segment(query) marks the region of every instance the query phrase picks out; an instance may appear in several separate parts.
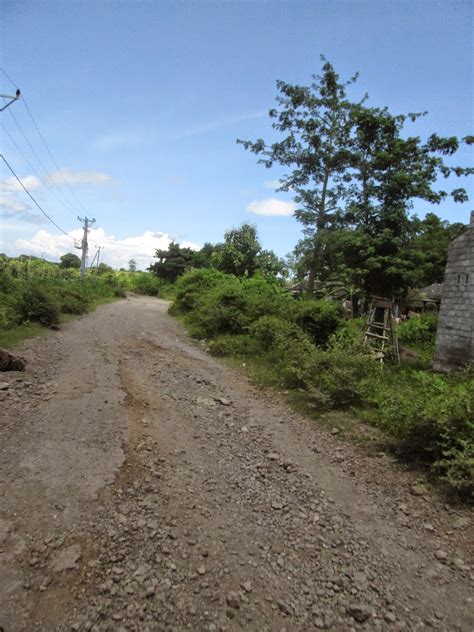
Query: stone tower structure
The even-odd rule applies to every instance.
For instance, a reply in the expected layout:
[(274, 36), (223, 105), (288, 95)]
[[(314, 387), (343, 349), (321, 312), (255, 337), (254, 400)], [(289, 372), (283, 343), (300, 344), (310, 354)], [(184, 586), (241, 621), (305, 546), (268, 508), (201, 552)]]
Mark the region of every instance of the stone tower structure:
[(438, 371), (449, 372), (474, 363), (474, 211), (472, 211), (469, 225), (466, 231), (453, 241), (449, 247), (446, 267), (444, 284), (438, 323), (433, 368)]

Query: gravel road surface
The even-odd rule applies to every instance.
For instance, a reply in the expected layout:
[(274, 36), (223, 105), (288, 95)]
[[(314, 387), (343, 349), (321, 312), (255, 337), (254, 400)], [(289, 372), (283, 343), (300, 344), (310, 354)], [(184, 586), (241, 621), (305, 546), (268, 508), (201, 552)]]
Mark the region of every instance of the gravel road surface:
[(28, 360), (26, 373), (0, 373), (0, 463), (0, 629), (6, 632), (41, 630), (115, 631), (172, 631), (408, 630), (474, 630), (472, 516), (466, 509), (446, 505), (385, 456), (351, 445), (292, 411), (278, 394), (255, 386), (241, 372), (206, 354), (167, 313), (167, 302), (152, 298), (129, 297), (65, 325), (62, 330), (24, 343), (17, 351)]

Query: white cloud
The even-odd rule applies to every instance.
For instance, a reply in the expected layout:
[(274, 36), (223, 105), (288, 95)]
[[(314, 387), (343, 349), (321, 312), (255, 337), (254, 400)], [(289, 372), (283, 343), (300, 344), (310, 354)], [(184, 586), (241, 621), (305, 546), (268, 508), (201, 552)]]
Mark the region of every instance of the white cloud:
[[(92, 260), (99, 245), (103, 247), (100, 254), (100, 260), (116, 268), (127, 267), (127, 262), (132, 258), (136, 260), (138, 268), (144, 270), (152, 263), (156, 249), (166, 249), (173, 239), (170, 235), (160, 232), (145, 231), (142, 235), (127, 237), (119, 239), (113, 235), (109, 235), (101, 228), (90, 230), (89, 237), (89, 260)], [(74, 239), (79, 243), (82, 237), (82, 230), (78, 228), (68, 233), (69, 237), (65, 235), (52, 234), (45, 230), (39, 230), (33, 238), (29, 240), (20, 239), (15, 242), (15, 250), (23, 252), (37, 254), (45, 253), (49, 257), (57, 259), (67, 252), (74, 252)], [(179, 245), (196, 250), (201, 247), (194, 243), (183, 241)]]
[(34, 224), (42, 224), (46, 222), (46, 220), (44, 216), (31, 212), (31, 206), (30, 205), (10, 197), (4, 196), (0, 196), (0, 217), (3, 218), (12, 219)]
[[(0, 182), (0, 192), (5, 193), (22, 192), (24, 190), (16, 178), (12, 176), (1, 181)], [(32, 175), (21, 178), (21, 180), (27, 189), (31, 191), (40, 188), (42, 185), (41, 180), (35, 176)]]
[(68, 168), (62, 168), (49, 176), (49, 181), (59, 186), (62, 186), (66, 184), (70, 185), (87, 184), (95, 184), (100, 185), (113, 183), (113, 178), (106, 174), (100, 172), (88, 171), (74, 171)]
[(196, 124), (182, 130), (171, 133), (172, 138), (177, 139), (185, 138), (204, 134), (232, 124), (263, 117), (267, 114), (266, 110), (264, 110), (234, 115), (223, 116), (210, 121)]
[(268, 189), (274, 189), (272, 190), (278, 189), (281, 185), (280, 181), (278, 179), (274, 179), (272, 180), (268, 180), (264, 181), (263, 186)]
[(92, 146), (97, 149), (105, 151), (110, 150), (120, 149), (133, 146), (154, 143), (152, 136), (139, 132), (135, 132), (113, 132), (104, 134), (99, 136), (93, 141)]
[(290, 201), (285, 201), (274, 198), (268, 198), (258, 201), (254, 200), (248, 204), (247, 209), (248, 212), (258, 215), (267, 216), (290, 216), (293, 214), (297, 207), (295, 203)]

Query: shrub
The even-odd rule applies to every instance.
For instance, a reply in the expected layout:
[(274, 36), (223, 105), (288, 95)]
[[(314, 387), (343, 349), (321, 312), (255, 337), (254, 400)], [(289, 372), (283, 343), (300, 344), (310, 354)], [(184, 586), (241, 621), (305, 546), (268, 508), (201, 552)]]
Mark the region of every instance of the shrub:
[(51, 292), (41, 283), (24, 281), (19, 288), (12, 300), (12, 307), (17, 317), (19, 322), (32, 321), (36, 321), (48, 326), (59, 322), (60, 310), (58, 301)]
[(197, 307), (199, 299), (209, 290), (225, 282), (229, 276), (221, 272), (211, 269), (198, 269), (186, 273), (179, 278), (175, 285), (176, 291), (174, 304), (170, 309), (170, 313), (179, 314), (184, 314), (193, 310)]
[(397, 331), (400, 342), (411, 345), (434, 345), (437, 326), (437, 316), (434, 314), (421, 314), (423, 315), (413, 317), (406, 321), (401, 322)]
[(272, 377), (272, 381), (284, 387), (295, 388), (307, 388), (316, 350), (309, 337), (295, 324), (274, 316), (263, 316), (250, 327), (250, 334), (254, 340), (258, 350), (260, 350), (260, 360), (266, 363), (269, 368)]
[(468, 490), (473, 490), (472, 463), (474, 447), (474, 375), (472, 369), (450, 376), (441, 375), (406, 367), (399, 370), (383, 370), (378, 381), (368, 384), (367, 400), (374, 407), (363, 415), (373, 423), (381, 426), (393, 435), (400, 449), (405, 456), (420, 459), (431, 466), (434, 470), (465, 495)]
[(84, 294), (77, 290), (71, 289), (61, 292), (59, 295), (59, 303), (60, 311), (66, 314), (74, 314), (78, 315), (87, 312), (89, 305), (87, 298)]
[(220, 335), (216, 339), (209, 341), (209, 350), (212, 355), (217, 356), (241, 356), (245, 357), (253, 354), (257, 351), (254, 339), (247, 334), (233, 335)]
[(328, 343), (330, 336), (334, 334), (343, 321), (344, 316), (342, 306), (334, 302), (327, 300), (322, 300), (306, 299), (308, 300), (293, 301), (291, 304), (285, 305), (285, 311), (283, 315), (294, 322), (305, 331), (315, 344), (320, 346), (324, 346)]
[(379, 365), (375, 362), (361, 342), (357, 340), (350, 342), (337, 340), (333, 342), (327, 350), (321, 350), (316, 354), (310, 377), (308, 390), (314, 399), (319, 401), (320, 405), (325, 408), (342, 408), (362, 404), (365, 400), (369, 381), (374, 379), (380, 371)]
[(248, 318), (246, 311), (245, 297), (240, 283), (237, 278), (229, 276), (220, 284), (208, 290), (196, 299), (196, 307), (186, 320), (192, 336), (202, 338), (212, 338), (222, 334), (239, 334), (243, 333), (248, 323)]

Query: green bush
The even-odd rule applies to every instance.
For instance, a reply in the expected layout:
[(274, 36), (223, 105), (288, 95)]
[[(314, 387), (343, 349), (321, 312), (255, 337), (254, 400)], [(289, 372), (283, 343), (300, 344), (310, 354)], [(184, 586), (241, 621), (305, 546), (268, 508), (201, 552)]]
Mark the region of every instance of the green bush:
[(328, 343), (329, 339), (337, 330), (343, 321), (344, 317), (342, 306), (330, 300), (320, 300), (309, 299), (293, 301), (285, 307), (284, 316), (295, 323), (308, 334), (314, 343), (319, 346), (324, 346)]
[(406, 321), (401, 322), (397, 331), (399, 340), (401, 343), (409, 345), (434, 345), (437, 326), (437, 316), (434, 314), (422, 314), (419, 316), (415, 316)]
[(253, 354), (257, 351), (254, 339), (250, 335), (246, 334), (234, 335), (224, 334), (209, 342), (209, 350), (212, 355), (217, 356), (231, 356), (246, 357)]
[(36, 321), (48, 326), (59, 323), (60, 311), (59, 302), (50, 290), (43, 284), (36, 282), (23, 281), (12, 299), (11, 305), (19, 323), (27, 321)]
[(362, 345), (360, 341), (356, 340), (349, 343), (344, 341), (334, 341), (328, 349), (321, 350), (316, 354), (309, 381), (308, 390), (314, 399), (318, 401), (323, 408), (344, 408), (365, 403), (367, 386), (370, 381), (377, 377), (380, 372), (380, 367), (369, 354), (367, 348)]
[(186, 315), (185, 321), (194, 337), (211, 338), (225, 334), (242, 334), (254, 322), (264, 315), (284, 311), (284, 305), (291, 304), (292, 300), (288, 293), (283, 290), (279, 283), (259, 276), (241, 280), (233, 276), (212, 270), (205, 269), (192, 271), (182, 276), (176, 283), (176, 299), (170, 313)]
[(175, 299), (173, 305), (170, 309), (170, 313), (179, 314), (184, 314), (193, 310), (197, 307), (199, 301), (204, 294), (209, 290), (225, 282), (228, 276), (221, 272), (211, 269), (198, 269), (186, 273), (179, 278), (175, 285)]
[(472, 475), (472, 459), (474, 447), (474, 374), (472, 369), (448, 376), (405, 367), (398, 370), (386, 369), (380, 375), (378, 380), (370, 382), (367, 386), (366, 401), (373, 407), (364, 413), (365, 418), (387, 430), (395, 439), (400, 450), (407, 457), (420, 459), (428, 464), (455, 487), (464, 494), (474, 492), (474, 485)]
[(87, 312), (89, 305), (87, 298), (78, 291), (71, 290), (61, 294), (59, 298), (59, 308), (62, 313), (79, 315)]
[(224, 282), (207, 290), (196, 299), (196, 307), (185, 320), (192, 336), (200, 338), (212, 338), (222, 334), (243, 334), (248, 322), (244, 293), (238, 278), (229, 276)]
[(295, 324), (274, 316), (263, 316), (250, 327), (250, 334), (254, 340), (260, 355), (260, 361), (265, 363), (269, 369), (268, 375), (271, 376), (273, 382), (283, 387), (290, 388), (307, 388), (316, 350), (310, 339), (301, 328)]

